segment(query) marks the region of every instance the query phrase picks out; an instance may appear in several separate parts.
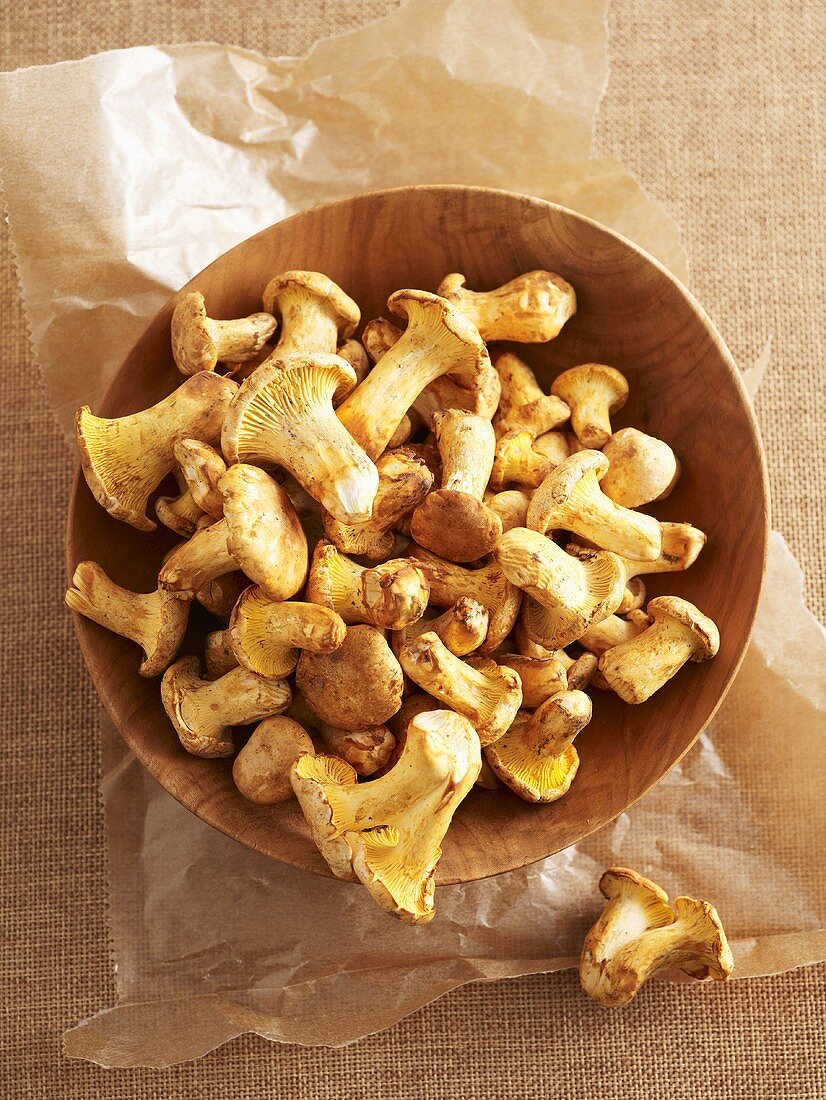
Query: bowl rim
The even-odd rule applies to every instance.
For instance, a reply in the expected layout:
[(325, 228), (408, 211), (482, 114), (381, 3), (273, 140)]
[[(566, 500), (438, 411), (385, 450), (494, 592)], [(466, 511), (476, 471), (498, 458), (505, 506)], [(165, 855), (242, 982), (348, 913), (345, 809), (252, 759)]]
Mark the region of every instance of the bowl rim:
[[(630, 809), (679, 764), (714, 719), (727, 695), (749, 649), (765, 587), (771, 527), (771, 500), (765, 449), (751, 397), (732, 354), (709, 314), (686, 285), (653, 255), (621, 233), (586, 215), (553, 201), (510, 189), (458, 184), (416, 184), (368, 190), (309, 207), (271, 224), (235, 244), (198, 271), (184, 286), (173, 292), (146, 322), (137, 338), (130, 346), (99, 399), (100, 406), (104, 409), (112, 397), (123, 367), (148, 330), (168, 308), (171, 300), (232, 253), (280, 226), (309, 214), (376, 198), (418, 191), (501, 195), (534, 205), (543, 210), (552, 209), (618, 241), (656, 269), (677, 291), (702, 322), (738, 393), (747, 424), (759, 457), (759, 479), (762, 537), (760, 551), (760, 578), (749, 615), (745, 639), (714, 704), (705, 720), (679, 754), (664, 770), (612, 817), (589, 826), (568, 847), (580, 842), (611, 823)], [(73, 627), (85, 665), (105, 712), (130, 752), (169, 795), (207, 824), (237, 842), (279, 862), (329, 878), (328, 868), (291, 863), (236, 836), (224, 826), (219, 816), (213, 814), (210, 801), (190, 805), (164, 785), (159, 769), (154, 767), (154, 755), (146, 752), (121, 730), (107, 699), (98, 689), (93, 660), (94, 645), (84, 630), (84, 617), (72, 611)], [(66, 567), (69, 584), (76, 566), (72, 530), (76, 499), (83, 480), (79, 459), (75, 465), (66, 518)], [(537, 856), (530, 855), (493, 872), (475, 874), (465, 878), (440, 879), (437, 872), (437, 881), (444, 885), (494, 878), (539, 862), (567, 849), (562, 848)]]

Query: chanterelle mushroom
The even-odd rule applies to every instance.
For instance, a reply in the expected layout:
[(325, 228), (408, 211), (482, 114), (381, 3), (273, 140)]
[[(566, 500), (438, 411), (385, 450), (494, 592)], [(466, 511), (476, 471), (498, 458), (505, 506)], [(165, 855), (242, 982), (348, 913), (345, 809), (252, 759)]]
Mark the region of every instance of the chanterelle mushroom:
[(655, 560), (661, 552), (662, 532), (659, 522), (653, 517), (617, 505), (601, 491), (598, 481), (608, 467), (608, 461), (600, 451), (585, 450), (570, 456), (548, 474), (534, 493), (527, 514), (527, 527), (544, 534), (550, 530), (564, 529), (574, 532), (603, 549), (637, 560)]
[(343, 524), (322, 510), (322, 520), (326, 535), (342, 552), (363, 556), (376, 561), (389, 558), (395, 544), (394, 526), (426, 497), (433, 484), (433, 476), (422, 459), (404, 449), (394, 451), (387, 451), (375, 461), (380, 478), (371, 519), (363, 524)]
[(495, 552), (500, 566), (510, 581), (531, 597), (524, 606), (522, 621), (530, 638), (548, 648), (560, 648), (578, 639), (590, 625), (613, 613), (621, 601), (625, 585), (624, 569), (616, 556), (608, 552), (592, 551), (589, 558), (573, 558), (545, 536), (525, 528), (515, 528), (502, 536)]
[(194, 499), (180, 473), (175, 471), (181, 492), (177, 497), (160, 496), (155, 502), (155, 513), (158, 519), (162, 524), (182, 537), (190, 537), (194, 532), (204, 514)]
[(368, 625), (357, 625), (348, 627), (344, 641), (335, 651), (328, 653), (302, 651), (296, 673), (296, 684), (309, 706), (321, 720), (341, 729), (362, 730), (366, 727), (383, 725), (401, 707), (404, 683), (401, 667), (380, 630)]
[[(661, 551), (657, 558), (645, 561), (635, 560), (619, 555), (626, 573), (626, 583), (631, 586), (632, 581), (640, 575), (683, 571), (693, 565), (706, 543), (706, 535), (700, 530), (686, 523), (665, 521), (660, 523), (661, 535)], [(570, 554), (578, 555), (588, 550), (574, 543), (569, 543), (565, 548)]]
[(498, 491), (503, 489), (505, 485), (514, 484), (524, 485), (535, 489), (554, 468), (554, 462), (533, 448), (533, 436), (529, 430), (509, 430), (496, 441), (495, 455), (490, 478), (490, 487)]
[(556, 337), (565, 323), (576, 312), (576, 299), (573, 287), (561, 277), (546, 271), (535, 270), (519, 276), (505, 284), (487, 292), (473, 292), (465, 287), (465, 276), (458, 273), (447, 275), (439, 286), (438, 293), (453, 303), (477, 328), (485, 341), (508, 340), (524, 343), (543, 343)]
[(357, 730), (345, 730), (322, 722), (319, 726), (319, 732), (322, 740), (331, 754), (342, 758), (361, 776), (366, 777), (374, 775), (388, 763), (396, 747), (395, 735), (384, 725), (370, 726)]
[(625, 405), (628, 395), (628, 384), (624, 376), (614, 368), (600, 364), (590, 363), (568, 369), (558, 376), (552, 384), (551, 393), (561, 398), (571, 408), (571, 424), (578, 439), (587, 447), (597, 449), (605, 445), (612, 435), (610, 416)]
[(396, 314), (408, 317), (408, 326), (401, 338), (380, 360), (367, 377), (339, 407), (337, 414), (342, 423), (372, 459), (383, 452), (402, 418), (426, 386), (442, 375), (451, 374), (464, 382), (472, 390), (478, 375), (490, 363), (485, 346), (474, 326), (439, 296), (416, 290), (401, 290), (391, 296), (387, 304)]
[(161, 686), (162, 702), (183, 747), (191, 754), (207, 758), (232, 756), (235, 750), (231, 726), (249, 724), (284, 711), (289, 704), (291, 696), (290, 686), (283, 680), (272, 680), (254, 674), (240, 667), (233, 669), (215, 681), (203, 680), (200, 675), (200, 661), (192, 656), (182, 658), (169, 667), (164, 675)]
[(629, 641), (610, 648), (600, 657), (599, 668), (611, 688), (627, 703), (636, 704), (646, 701), (682, 668), (689, 661), (699, 662), (713, 658), (718, 651), (720, 642), (719, 632), (714, 622), (691, 603), (676, 596), (661, 596), (650, 601), (647, 610), (653, 625)]
[(632, 428), (628, 427), (615, 432), (604, 446), (603, 453), (611, 464), (601, 480), (601, 486), (604, 493), (618, 504), (630, 508), (635, 508), (668, 497), (680, 474), (680, 465), (671, 447), (663, 441)]
[(539, 385), (531, 368), (514, 354), (505, 352), (496, 357), (494, 365), (500, 379), (502, 393), (494, 424), (497, 436), (512, 430), (528, 430), (534, 439), (559, 427), (569, 419), (570, 411), (566, 403), (556, 396), (546, 395)]
[(174, 445), (173, 454), (192, 499), (201, 511), (214, 518), (221, 518), (223, 514), (223, 497), (219, 489), (219, 483), (227, 468), (226, 462), (214, 447), (201, 441), (192, 439), (182, 439)]
[[(431, 428), (434, 415), (450, 408), (460, 409), (491, 419), (496, 411), (501, 395), (501, 387), (497, 373), (487, 358), (480, 366), (478, 371), (470, 380), (449, 374), (440, 376), (429, 383), (414, 401), (411, 415), (417, 415)], [(364, 345), (373, 363), (377, 363), (402, 337), (403, 331), (384, 318), (378, 318), (368, 323), (362, 334)], [(395, 445), (392, 438), (387, 448)]]
[(223, 452), (231, 462), (273, 463), (287, 469), (313, 498), (320, 502), (334, 517), (345, 524), (369, 521), (379, 481), (377, 468), (337, 418), (332, 405), (337, 390), (355, 384), (355, 373), (350, 365), (335, 355), (315, 353), (304, 356), (294, 353), (286, 360), (271, 358), (242, 384), (224, 420), (222, 439)]
[(450, 608), (463, 596), (469, 596), (480, 604), (489, 612), (490, 618), (487, 635), (481, 650), (486, 653), (494, 650), (503, 642), (514, 626), (522, 600), (522, 592), (508, 580), (498, 563), (492, 560), (475, 569), (469, 569), (443, 559), (422, 548), (415, 546), (408, 551), (411, 558), (422, 571), (430, 587), (430, 601), (435, 607)]
[(434, 416), (434, 429), (442, 464), (442, 484), (440, 490), (431, 492), (412, 514), (411, 535), (419, 544), (449, 560), (460, 562), (476, 561), (491, 551), (502, 533), (502, 524), (498, 515), (486, 506), (482, 498), (490, 476), (496, 442), (493, 428), (489, 420), (457, 409), (451, 409)]
[(503, 533), (515, 527), (526, 527), (527, 508), (530, 502), (530, 495), (522, 490), (513, 489), (497, 492), (487, 492), (484, 498), (488, 507), (498, 515), (502, 523)]
[(579, 974), (583, 990), (602, 1004), (612, 1008), (629, 1003), (647, 979), (664, 970), (675, 968), (694, 978), (724, 980), (733, 972), (734, 962), (717, 910), (707, 902), (684, 896), (675, 899), (673, 912), (663, 889), (633, 870), (615, 866), (602, 875), (599, 886), (608, 903), (599, 919), (586, 936), (581, 953)]
[(282, 359), (295, 355), (305, 355), (317, 352), (334, 354), (340, 341), (350, 337), (360, 321), (360, 308), (343, 290), (326, 275), (311, 271), (292, 270), (284, 272), (270, 281), (263, 293), (263, 307), (281, 319), (281, 330), (274, 355)]
[(405, 558), (393, 559), (370, 568), (363, 567), (352, 561), (324, 539), (315, 546), (309, 573), (306, 591), (307, 599), (333, 609), (348, 623), (367, 623), (386, 629), (398, 630), (421, 618), (428, 604), (429, 587), (419, 563)]
[(286, 599), (295, 594), (303, 585), (307, 570), (307, 539), (295, 510), (285, 490), (260, 468), (245, 464), (237, 464), (228, 468), (218, 485), (223, 501), (224, 517), (199, 531), (171, 553), (161, 568), (158, 582), (163, 589), (178, 593), (181, 599), (190, 599), (204, 586), (221, 575), (240, 568), (273, 602)]
[(461, 657), (466, 656), (480, 647), (486, 639), (490, 617), (487, 610), (475, 600), (468, 597), (463, 597), (438, 617), (428, 619), (422, 618), (393, 634), (393, 649), (397, 652), (406, 641), (429, 631), (435, 632), (450, 651), (455, 655)]
[(522, 706), (529, 710), (535, 709), (551, 697), (567, 690), (568, 680), (565, 665), (554, 656), (545, 658), (525, 656), (521, 654), (503, 654), (497, 657), (497, 663), (507, 665), (519, 675), (523, 694)]
[(276, 716), (265, 719), (257, 726), (246, 743), (238, 753), (233, 763), (232, 774), (235, 785), (244, 798), (256, 803), (267, 805), (280, 803), (292, 799), (291, 768), (298, 758), (305, 754), (314, 755), (315, 751), (312, 740), (302, 726), (286, 716)]
[(588, 629), (578, 640), (579, 644), (598, 656), (617, 645), (630, 641), (649, 627), (651, 623), (649, 616), (641, 610), (632, 610), (625, 619), (615, 614), (611, 615)]
[(404, 673), (424, 690), (470, 720), (477, 732), (481, 745), (489, 744), (501, 736), (513, 720), (522, 702), (521, 684), (518, 673), (485, 658), (463, 661), (448, 650), (436, 633), (431, 631), (406, 641), (398, 654)]
[(148, 409), (116, 419), (97, 418), (86, 405), (78, 411), (76, 419), (77, 441), (81, 465), (87, 484), (98, 502), (110, 515), (141, 530), (150, 531), (157, 527), (146, 515), (148, 498), (174, 466), (174, 444), (182, 438), (197, 438), (211, 443), (218, 442), (225, 415), (238, 388), (232, 380), (207, 372), (202, 372), (184, 381), (172, 394)]
[(563, 691), (550, 697), (532, 715), (522, 710), (501, 738), (484, 748), (485, 759), (499, 778), (524, 800), (535, 802), (553, 802), (567, 793), (579, 767), (579, 756), (572, 742), (591, 719), (592, 707), (590, 698), (581, 691)]
[(419, 715), (410, 722), (400, 759), (389, 772), (368, 784), (358, 785), (355, 771), (343, 761), (333, 757), (301, 757), (293, 767), (293, 786), (321, 853), (338, 878), (358, 878), (382, 907), (409, 923), (425, 923), (434, 916), (434, 871), (441, 855), (441, 843), (456, 809), (475, 782), (482, 765), (478, 739), (469, 721), (450, 711), (433, 710)]
[(160, 589), (146, 594), (132, 592), (114, 583), (96, 562), (86, 561), (78, 564), (73, 575), (72, 585), (65, 594), (65, 602), (70, 609), (112, 631), (137, 643), (144, 650), (144, 658), (139, 668), (140, 675), (147, 677), (159, 675), (173, 660), (180, 646), (186, 629), (189, 609), (187, 604)]
[(232, 649), (228, 629), (209, 632), (204, 641), (204, 663), (207, 679), (214, 680), (239, 665)]
[(213, 320), (207, 314), (203, 295), (198, 292), (188, 292), (180, 296), (173, 313), (171, 324), (171, 340), (173, 357), (178, 368), (184, 375), (194, 375), (201, 371), (213, 371), (219, 362), (241, 363), (255, 358), (278, 327), (276, 320), (269, 312), (259, 312), (237, 320)]
[(239, 664), (250, 671), (271, 678), (281, 678), (290, 674), (297, 665), (301, 650), (326, 653), (334, 650), (344, 642), (346, 625), (339, 615), (330, 609), (319, 604), (293, 601), (271, 602), (257, 586), (251, 586), (243, 594), (234, 608), (230, 619), (229, 634), (232, 650)]

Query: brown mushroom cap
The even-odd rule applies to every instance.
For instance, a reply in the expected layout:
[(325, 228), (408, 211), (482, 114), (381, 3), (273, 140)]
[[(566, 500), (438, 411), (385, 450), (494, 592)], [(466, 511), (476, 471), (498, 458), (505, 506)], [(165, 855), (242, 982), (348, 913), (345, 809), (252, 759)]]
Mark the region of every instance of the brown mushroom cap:
[(308, 562), (308, 552), (306, 536), (293, 506), (285, 490), (260, 468), (245, 464), (238, 464), (228, 468), (218, 484), (224, 503), (224, 517), (228, 526), (227, 546), (243, 572), (262, 589), (269, 599), (276, 601), (286, 599), (295, 594), (304, 583)]
[(670, 619), (691, 631), (696, 640), (697, 649), (691, 660), (700, 661), (714, 657), (719, 650), (720, 640), (719, 632), (715, 623), (690, 602), (675, 596), (663, 596), (650, 600), (647, 609), (648, 613), (655, 622)]
[(311, 739), (302, 726), (288, 717), (276, 716), (264, 720), (256, 727), (246, 744), (238, 753), (233, 763), (232, 772), (235, 785), (244, 798), (258, 804), (269, 805), (286, 801), (293, 797), (290, 773), (292, 766), (298, 758), (306, 753), (314, 755), (314, 747)]
[(280, 318), (279, 296), (282, 290), (296, 288), (302, 289), (326, 302), (337, 317), (340, 339), (344, 340), (350, 337), (358, 324), (361, 316), (359, 307), (331, 278), (319, 272), (298, 270), (288, 270), (270, 280), (263, 293), (264, 310)]
[(296, 684), (313, 711), (329, 725), (343, 729), (357, 730), (385, 724), (401, 707), (404, 683), (401, 667), (380, 630), (368, 625), (349, 626), (344, 642), (338, 649), (326, 655), (303, 651), (296, 672)]
[(629, 508), (634, 508), (668, 497), (679, 476), (680, 465), (671, 447), (663, 441), (630, 426), (615, 432), (604, 446), (603, 453), (610, 463), (609, 468), (602, 477), (601, 486), (604, 493), (616, 503)]
[(491, 551), (502, 533), (501, 517), (482, 501), (464, 492), (442, 489), (429, 494), (413, 513), (411, 529), (412, 536), (417, 543), (447, 559), (458, 562), (476, 561)]

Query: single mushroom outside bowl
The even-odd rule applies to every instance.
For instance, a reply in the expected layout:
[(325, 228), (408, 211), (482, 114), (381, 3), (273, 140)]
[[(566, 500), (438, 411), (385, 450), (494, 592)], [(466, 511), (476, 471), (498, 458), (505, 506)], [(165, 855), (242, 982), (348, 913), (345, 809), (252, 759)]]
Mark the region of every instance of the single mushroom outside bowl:
[[(578, 312), (548, 344), (509, 346), (532, 365), (547, 392), (560, 371), (584, 362), (608, 363), (625, 373), (630, 385), (630, 400), (612, 419), (614, 430), (629, 425), (670, 443), (682, 464), (683, 473), (670, 497), (646, 509), (661, 519), (688, 521), (708, 534), (707, 548), (687, 573), (645, 576), (649, 597), (672, 593), (694, 602), (720, 626), (721, 647), (714, 661), (689, 665), (646, 703), (630, 707), (608, 692), (595, 693), (593, 720), (576, 741), (581, 767), (567, 796), (546, 806), (529, 803), (504, 790), (473, 789), (457, 813), (445, 839), (437, 877), (443, 884), (475, 880), (528, 864), (573, 844), (626, 810), (684, 755), (717, 710), (742, 660), (749, 640), (765, 569), (769, 516), (764, 455), (754, 417), (736, 365), (710, 320), (682, 285), (655, 260), (619, 235), (574, 212), (544, 201), (508, 192), (458, 186), (420, 186), (366, 194), (312, 209), (266, 229), (220, 257), (183, 288), (203, 293), (213, 317), (241, 317), (260, 310), (262, 291), (275, 274), (292, 269), (316, 270), (330, 276), (359, 304), (364, 321), (386, 314), (387, 296), (405, 286), (434, 291), (448, 272), (463, 272), (473, 289), (488, 289), (538, 267), (559, 273), (577, 289)], [(125, 741), (152, 775), (187, 808), (234, 839), (285, 863), (324, 875), (332, 874), (314, 845), (296, 800), (269, 806), (247, 802), (234, 787), (231, 760), (204, 760), (185, 753), (162, 708), (158, 682), (139, 677), (135, 645), (75, 614), (81, 650), (101, 699)], [(81, 476), (76, 478), (70, 509), (67, 551), (70, 577), (79, 560), (97, 560), (116, 583), (147, 592), (173, 539), (169, 531), (140, 532), (108, 515), (95, 501)], [(111, 418), (144, 409), (182, 383), (171, 356), (170, 330), (172, 299), (145, 329), (94, 412)], [(208, 624), (194, 616), (181, 654), (199, 653)]]

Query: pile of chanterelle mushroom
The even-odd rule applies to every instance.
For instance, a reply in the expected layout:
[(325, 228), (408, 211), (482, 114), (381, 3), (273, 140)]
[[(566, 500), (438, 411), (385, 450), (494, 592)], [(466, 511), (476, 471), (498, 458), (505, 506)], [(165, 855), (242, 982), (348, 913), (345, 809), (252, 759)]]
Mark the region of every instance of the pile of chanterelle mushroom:
[[(670, 493), (680, 466), (668, 444), (629, 427), (613, 433), (609, 417), (625, 403), (629, 386), (619, 370), (590, 362), (561, 372), (546, 395), (525, 363), (508, 351), (489, 357), (487, 341), (551, 341), (575, 311), (575, 290), (559, 276), (536, 270), (486, 294), (466, 290), (462, 274), (447, 275), (436, 294), (406, 288), (391, 295), (387, 307), (399, 321), (371, 320), (356, 343), (359, 308), (335, 283), (317, 272), (288, 271), (273, 279), (263, 292), (264, 313), (229, 322), (212, 320), (199, 293), (182, 294), (172, 317), (172, 347), (184, 381), (169, 397), (143, 412), (107, 421), (82, 408), (76, 424), (83, 472), (94, 496), (111, 515), (144, 531), (156, 527), (146, 514), (150, 497), (172, 471), (181, 495), (155, 500), (156, 517), (185, 538), (163, 560), (156, 591), (139, 595), (115, 585), (93, 561), (79, 564), (66, 599), (70, 607), (143, 647), (142, 676), (160, 676), (163, 704), (184, 749), (203, 758), (234, 755), (233, 727), (259, 723), (234, 760), (233, 776), (241, 795), (263, 804), (297, 796), (321, 853), (337, 876), (361, 881), (380, 905), (411, 923), (433, 916), (434, 872), (452, 815), (474, 784), (505, 788), (534, 803), (560, 799), (575, 779), (579, 760), (573, 740), (592, 718), (588, 684), (635, 704), (645, 701), (687, 662), (713, 658), (720, 642), (714, 622), (677, 595), (646, 601), (643, 574), (685, 570), (696, 560), (706, 536), (687, 523), (662, 523), (637, 509)], [(199, 600), (223, 625), (206, 639), (205, 653), (177, 658), (192, 601)]]

